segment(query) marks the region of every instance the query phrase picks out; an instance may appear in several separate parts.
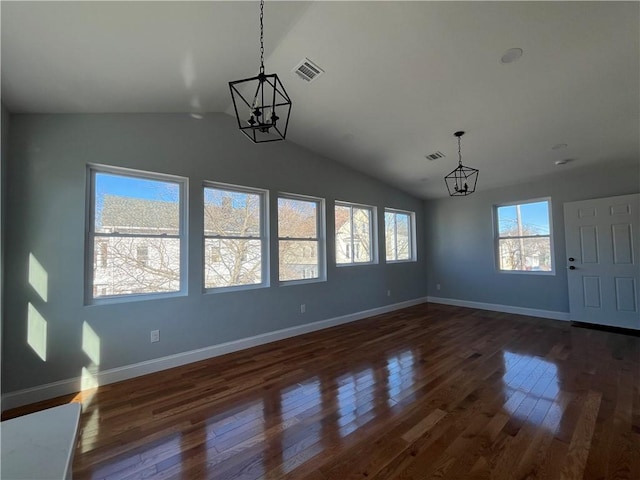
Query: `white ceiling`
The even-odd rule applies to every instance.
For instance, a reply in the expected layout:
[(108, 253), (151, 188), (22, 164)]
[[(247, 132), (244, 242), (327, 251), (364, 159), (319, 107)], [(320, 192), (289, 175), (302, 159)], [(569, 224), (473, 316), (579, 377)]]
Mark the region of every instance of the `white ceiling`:
[[(463, 163), (480, 169), (478, 190), (525, 182), (529, 179), (598, 163), (637, 163), (640, 158), (640, 2), (284, 2), (268, 1), (265, 7), (266, 73), (278, 73), (294, 103), (287, 139), (427, 199), (447, 195), (442, 177), (457, 166), (457, 146), (453, 131), (468, 131), (462, 140)], [(2, 1), (2, 101), (11, 112), (232, 112), (228, 82), (255, 74), (258, 66), (258, 2), (8, 2)], [(314, 61), (327, 72), (311, 84), (301, 80), (290, 70), (305, 56)], [(499, 57), (511, 47), (523, 48), (523, 57), (513, 64), (502, 64)], [(447, 157), (431, 162), (424, 156), (439, 150)], [(567, 143), (567, 149), (551, 150), (558, 143)], [(555, 160), (572, 159), (560, 168)]]

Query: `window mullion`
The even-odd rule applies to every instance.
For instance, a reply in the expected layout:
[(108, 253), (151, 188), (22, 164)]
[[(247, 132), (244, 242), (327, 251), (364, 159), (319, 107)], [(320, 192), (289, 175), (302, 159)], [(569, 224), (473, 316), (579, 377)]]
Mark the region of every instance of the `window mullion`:
[(353, 207), (349, 207), (350, 215), (350, 225), (351, 233), (350, 237), (351, 253), (351, 259), (350, 263), (355, 263), (355, 252), (354, 231), (353, 211)]
[(111, 237), (118, 238), (160, 238), (160, 239), (164, 238), (179, 239), (181, 235), (171, 234), (132, 234), (114, 233), (92, 232), (88, 232), (92, 237), (101, 238), (107, 238)]
[(394, 217), (394, 260), (398, 260), (399, 259), (398, 254), (398, 247), (397, 230), (398, 226), (397, 225), (397, 213), (395, 213), (393, 219)]

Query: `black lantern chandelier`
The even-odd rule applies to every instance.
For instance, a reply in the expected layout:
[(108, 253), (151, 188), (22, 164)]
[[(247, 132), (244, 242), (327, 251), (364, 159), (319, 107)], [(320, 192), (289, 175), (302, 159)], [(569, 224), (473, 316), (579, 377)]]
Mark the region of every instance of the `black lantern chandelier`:
[(239, 129), (250, 139), (255, 143), (285, 140), (292, 103), (277, 75), (278, 74), (265, 74), (264, 61), (263, 20), (264, 0), (260, 0), (260, 68), (258, 76), (229, 82), (230, 89)]
[(459, 131), (454, 133), (458, 140), (459, 166), (446, 176), (445, 175), (445, 180), (448, 190), (450, 196), (467, 196), (475, 191), (479, 170), (471, 167), (463, 166), (461, 158), (461, 138), (465, 131)]

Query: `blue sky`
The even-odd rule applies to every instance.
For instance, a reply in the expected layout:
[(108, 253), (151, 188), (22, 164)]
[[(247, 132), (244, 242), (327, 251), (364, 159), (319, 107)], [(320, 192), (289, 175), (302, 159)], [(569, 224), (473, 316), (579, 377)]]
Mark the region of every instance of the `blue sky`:
[[(246, 205), (248, 197), (252, 196), (258, 198), (257, 194), (230, 191), (213, 188), (205, 188), (204, 193), (204, 197), (205, 205), (222, 205), (224, 198), (228, 198), (231, 200), (233, 208), (244, 208)], [(254, 204), (258, 205), (257, 199)]]
[(104, 199), (105, 194), (118, 196), (128, 198), (136, 198), (156, 201), (171, 202), (179, 202), (179, 184), (170, 182), (144, 179), (98, 172), (95, 176), (95, 222), (98, 229), (101, 225), (101, 217)]
[[(522, 204), (520, 209), (522, 225), (530, 228), (539, 234), (550, 234), (548, 211), (548, 203), (545, 201), (532, 203)], [(517, 214), (515, 205), (498, 207), (498, 214), (499, 226), (501, 231), (517, 227)]]
[(96, 198), (99, 204), (105, 194), (115, 195), (124, 197), (137, 198), (160, 201), (166, 201), (177, 202), (179, 198), (179, 185), (176, 183), (144, 179), (104, 173), (96, 173), (95, 180), (95, 188)]

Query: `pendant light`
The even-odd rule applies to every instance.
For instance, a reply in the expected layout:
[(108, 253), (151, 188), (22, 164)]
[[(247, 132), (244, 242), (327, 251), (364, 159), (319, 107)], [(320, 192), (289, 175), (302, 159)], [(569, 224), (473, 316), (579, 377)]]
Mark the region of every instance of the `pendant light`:
[(263, 25), (264, 9), (264, 0), (260, 0), (260, 67), (258, 76), (229, 82), (230, 89), (239, 129), (254, 143), (259, 143), (285, 140), (292, 102), (276, 74), (265, 74), (264, 61), (264, 29)]
[(461, 158), (461, 137), (466, 133), (463, 131), (454, 132), (454, 136), (458, 139), (459, 166), (446, 176), (445, 177), (445, 181), (450, 196), (467, 196), (475, 191), (479, 170), (471, 167), (463, 166)]

